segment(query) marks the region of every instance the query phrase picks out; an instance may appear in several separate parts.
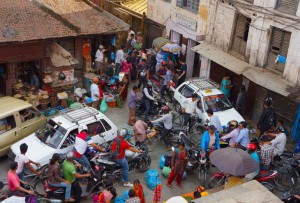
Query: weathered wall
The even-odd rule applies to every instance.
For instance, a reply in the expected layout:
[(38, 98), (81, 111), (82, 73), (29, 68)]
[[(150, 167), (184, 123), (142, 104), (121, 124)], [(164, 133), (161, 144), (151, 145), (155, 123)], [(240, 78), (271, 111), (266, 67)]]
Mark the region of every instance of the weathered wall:
[(160, 24), (165, 25), (167, 20), (171, 15), (171, 12), (173, 12), (172, 5), (173, 4), (162, 0), (148, 0), (147, 9), (147, 17), (152, 20)]

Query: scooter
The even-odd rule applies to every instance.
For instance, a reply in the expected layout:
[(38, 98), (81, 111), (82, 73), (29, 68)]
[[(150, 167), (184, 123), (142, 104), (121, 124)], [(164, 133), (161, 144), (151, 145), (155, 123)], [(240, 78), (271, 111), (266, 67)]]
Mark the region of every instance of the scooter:
[[(161, 108), (163, 106), (167, 105), (166, 101), (164, 99), (160, 98), (158, 99), (156, 100), (158, 101), (154, 101), (150, 108), (149, 115), (150, 116), (154, 116), (158, 115)], [(136, 110), (136, 114), (139, 116), (144, 115), (146, 108), (145, 110), (145, 105), (143, 101), (138, 101), (137, 104)]]

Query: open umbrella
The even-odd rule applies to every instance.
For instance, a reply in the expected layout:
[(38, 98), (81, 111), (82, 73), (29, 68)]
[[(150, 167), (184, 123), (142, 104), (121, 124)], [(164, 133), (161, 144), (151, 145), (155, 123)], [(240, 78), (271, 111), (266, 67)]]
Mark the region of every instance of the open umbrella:
[(160, 48), (164, 51), (167, 52), (179, 52), (183, 49), (177, 44), (172, 43), (168, 43), (164, 45)]
[(255, 161), (248, 153), (240, 149), (234, 148), (232, 148), (228, 147), (230, 148), (225, 148), (217, 150), (211, 153), (210, 157), (211, 163), (215, 165), (218, 169), (225, 173), (227, 173), (236, 176), (243, 176), (249, 173), (251, 173), (259, 169), (259, 165)]
[(170, 41), (170, 40), (166, 38), (161, 37), (157, 37), (159, 38), (154, 39), (152, 43), (152, 46), (158, 49), (159, 49), (164, 45), (171, 42)]

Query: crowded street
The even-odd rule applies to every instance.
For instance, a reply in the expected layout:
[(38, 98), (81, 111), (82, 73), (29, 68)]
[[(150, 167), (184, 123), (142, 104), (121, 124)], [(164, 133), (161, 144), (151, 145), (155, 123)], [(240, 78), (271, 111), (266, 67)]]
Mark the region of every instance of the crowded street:
[(271, 202), (300, 203), (300, 59), (298, 53), (300, 49), (300, 0), (259, 1), (249, 0), (208, 1), (192, 0), (167, 0), (161, 1), (139, 0), (0, 0), (0, 22), (2, 26), (0, 37), (0, 203), (60, 203), (64, 202), (85, 203), (208, 203), (235, 202), (256, 203)]

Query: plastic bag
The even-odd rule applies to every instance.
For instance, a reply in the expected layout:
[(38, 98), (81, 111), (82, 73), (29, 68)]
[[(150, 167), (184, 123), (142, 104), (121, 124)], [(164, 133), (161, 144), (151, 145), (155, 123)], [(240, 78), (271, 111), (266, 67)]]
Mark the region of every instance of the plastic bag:
[(171, 172), (171, 168), (169, 167), (164, 167), (162, 171), (163, 176), (167, 178), (168, 178)]
[(146, 182), (148, 186), (149, 186), (151, 190), (155, 190), (154, 189), (157, 185), (161, 184), (161, 180), (160, 180), (158, 172), (154, 169), (149, 169), (146, 173)]
[(163, 154), (160, 159), (160, 165), (159, 165), (161, 169), (163, 169), (165, 165), (165, 158)]
[(125, 201), (122, 196), (119, 196), (115, 198), (114, 203), (125, 203), (126, 199)]
[(108, 109), (108, 106), (104, 99), (102, 99), (100, 107), (100, 111), (101, 113), (105, 113)]

